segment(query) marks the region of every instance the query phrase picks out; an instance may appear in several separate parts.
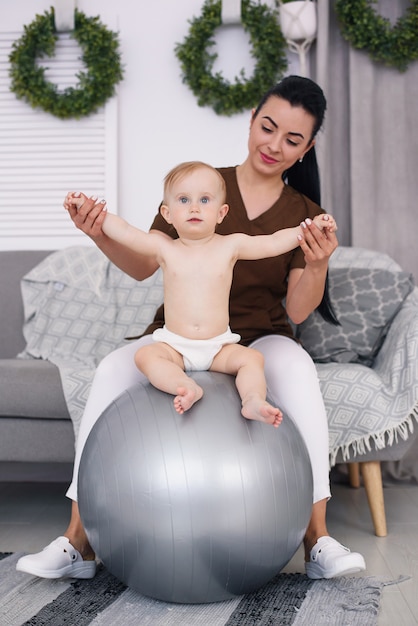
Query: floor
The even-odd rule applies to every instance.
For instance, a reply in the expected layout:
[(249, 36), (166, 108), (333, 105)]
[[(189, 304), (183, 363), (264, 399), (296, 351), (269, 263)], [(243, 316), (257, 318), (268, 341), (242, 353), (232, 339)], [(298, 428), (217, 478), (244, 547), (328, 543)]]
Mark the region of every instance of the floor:
[[(367, 566), (366, 575), (379, 576), (391, 582), (401, 576), (411, 577), (398, 584), (390, 585), (384, 588), (378, 626), (413, 626), (418, 624), (418, 485), (406, 485), (386, 486), (385, 499), (388, 528), (388, 535), (385, 539), (374, 536), (364, 489), (352, 489), (339, 478), (332, 486), (333, 496), (328, 506), (328, 524), (330, 532), (343, 543), (364, 555)], [(64, 496), (67, 484), (62, 482), (0, 482), (0, 551), (37, 551), (63, 532), (69, 519), (70, 503)], [(303, 556), (300, 549), (284, 571), (303, 572)]]

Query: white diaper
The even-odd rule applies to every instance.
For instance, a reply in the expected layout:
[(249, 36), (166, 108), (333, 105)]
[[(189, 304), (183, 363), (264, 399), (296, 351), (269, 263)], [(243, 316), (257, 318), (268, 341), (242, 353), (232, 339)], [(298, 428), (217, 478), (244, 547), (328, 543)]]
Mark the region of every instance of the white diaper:
[(224, 345), (236, 343), (240, 341), (240, 335), (232, 332), (229, 327), (226, 332), (213, 338), (200, 340), (185, 338), (170, 331), (165, 327), (158, 329), (153, 332), (153, 339), (158, 342), (163, 342), (168, 344), (183, 356), (185, 371), (204, 371), (209, 369), (216, 355)]

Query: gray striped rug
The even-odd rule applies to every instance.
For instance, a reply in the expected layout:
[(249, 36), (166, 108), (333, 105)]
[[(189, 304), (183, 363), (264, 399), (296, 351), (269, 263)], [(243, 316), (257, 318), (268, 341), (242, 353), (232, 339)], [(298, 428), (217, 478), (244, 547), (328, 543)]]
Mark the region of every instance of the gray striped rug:
[(20, 554), (0, 554), (0, 626), (181, 626), (291, 626), (322, 626), (328, 624), (334, 626), (375, 626), (377, 621), (382, 590), (385, 583), (374, 577), (342, 578), (331, 580), (312, 581), (302, 574), (280, 574), (259, 591), (230, 601), (200, 605), (168, 604), (147, 598), (129, 589), (101, 566), (93, 580), (49, 580), (41, 579), (16, 571), (15, 566)]

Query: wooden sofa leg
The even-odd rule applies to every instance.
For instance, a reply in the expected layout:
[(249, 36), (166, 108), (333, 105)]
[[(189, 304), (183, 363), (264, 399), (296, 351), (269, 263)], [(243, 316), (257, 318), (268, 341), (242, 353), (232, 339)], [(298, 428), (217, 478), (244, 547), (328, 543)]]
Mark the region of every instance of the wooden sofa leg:
[(376, 536), (383, 537), (387, 535), (387, 530), (382, 481), (381, 469), (379, 461), (360, 462), (361, 473), (363, 478)]
[(349, 483), (351, 487), (355, 488), (359, 488), (360, 486), (360, 467), (358, 462), (353, 462), (355, 463), (348, 463), (347, 467), (348, 469)]

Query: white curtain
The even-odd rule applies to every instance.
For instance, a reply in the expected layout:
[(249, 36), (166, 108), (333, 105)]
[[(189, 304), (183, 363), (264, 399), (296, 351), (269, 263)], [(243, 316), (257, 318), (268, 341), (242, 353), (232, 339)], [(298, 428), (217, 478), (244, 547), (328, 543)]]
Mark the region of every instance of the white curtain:
[[(318, 156), (321, 170), (322, 192), (322, 204), (326, 210), (333, 213), (339, 222), (339, 243), (384, 251), (396, 260), (404, 269), (413, 273), (418, 285), (418, 247), (416, 243), (418, 231), (417, 207), (418, 199), (418, 61), (412, 62), (404, 73), (371, 60), (366, 51), (355, 50), (342, 38), (334, 8), (334, 0), (318, 0), (318, 38), (311, 54), (312, 77), (323, 87), (328, 103), (324, 132), (318, 138)], [(379, 0), (374, 7), (394, 24), (410, 4), (409, 0)]]

